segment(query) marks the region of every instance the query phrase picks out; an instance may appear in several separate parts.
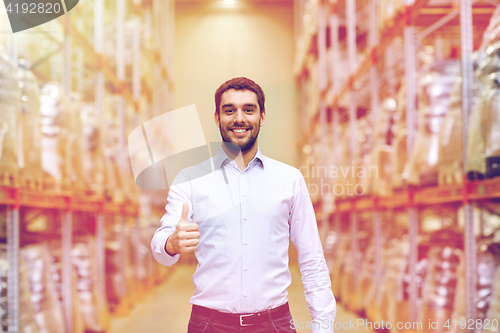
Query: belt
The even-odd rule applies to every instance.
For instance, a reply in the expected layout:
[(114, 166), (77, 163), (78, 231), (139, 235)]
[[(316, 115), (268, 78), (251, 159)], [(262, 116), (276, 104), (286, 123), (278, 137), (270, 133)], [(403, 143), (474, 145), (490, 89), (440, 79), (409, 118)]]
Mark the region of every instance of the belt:
[(288, 302), (278, 307), (257, 313), (239, 314), (222, 312), (212, 309), (196, 305), (193, 305), (192, 309), (192, 313), (211, 318), (215, 321), (235, 326), (249, 326), (271, 321), (278, 318), (289, 314), (289, 309)]

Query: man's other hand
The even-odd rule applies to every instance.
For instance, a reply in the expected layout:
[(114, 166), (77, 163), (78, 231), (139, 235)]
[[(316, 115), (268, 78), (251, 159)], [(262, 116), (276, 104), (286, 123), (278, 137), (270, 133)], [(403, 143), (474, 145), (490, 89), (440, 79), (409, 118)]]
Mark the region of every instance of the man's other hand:
[(199, 242), (200, 233), (198, 232), (199, 228), (198, 224), (194, 223), (190, 223), (188, 218), (189, 208), (188, 203), (184, 202), (183, 207), (182, 214), (178, 224), (177, 223), (176, 229), (168, 239), (166, 245), (166, 249), (167, 253), (174, 254), (182, 254), (191, 253), (195, 251)]

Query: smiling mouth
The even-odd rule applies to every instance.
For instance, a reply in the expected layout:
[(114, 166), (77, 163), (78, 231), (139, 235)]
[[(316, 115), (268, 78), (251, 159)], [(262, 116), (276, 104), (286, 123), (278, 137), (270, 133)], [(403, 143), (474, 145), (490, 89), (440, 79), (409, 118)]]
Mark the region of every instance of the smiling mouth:
[(229, 129), (233, 132), (237, 134), (242, 134), (247, 132), (248, 131), (250, 130), (246, 128), (232, 128), (234, 129)]

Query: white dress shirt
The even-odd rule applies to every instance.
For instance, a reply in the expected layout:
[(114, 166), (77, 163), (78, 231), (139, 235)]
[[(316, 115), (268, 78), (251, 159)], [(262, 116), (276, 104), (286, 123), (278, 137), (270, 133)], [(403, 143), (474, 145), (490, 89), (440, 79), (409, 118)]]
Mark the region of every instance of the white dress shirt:
[(161, 220), (161, 227), (156, 231), (151, 244), (153, 255), (158, 262), (166, 266), (171, 266), (178, 260), (179, 255), (171, 256), (165, 252), (165, 245), (168, 238), (174, 231), (181, 215), (183, 202), (189, 203), (189, 218), (191, 222), (198, 223), (200, 235), (199, 243), (195, 252), (198, 262), (197, 268), (191, 279), (196, 289), (190, 303), (224, 312), (239, 313), (253, 313), (277, 307), (287, 302), (287, 287), (292, 283), (288, 265), (289, 236), (298, 251), (298, 260), (307, 303), (313, 320), (321, 329), (313, 329), (313, 332), (333, 332), (333, 323), (336, 312), (336, 306), (318, 232), (314, 211), (304, 178), (297, 169), (262, 155), (260, 149), (244, 171), (238, 168), (236, 162), (230, 159), (221, 148), (217, 155), (204, 163), (185, 169), (179, 173), (169, 191), (166, 213)]

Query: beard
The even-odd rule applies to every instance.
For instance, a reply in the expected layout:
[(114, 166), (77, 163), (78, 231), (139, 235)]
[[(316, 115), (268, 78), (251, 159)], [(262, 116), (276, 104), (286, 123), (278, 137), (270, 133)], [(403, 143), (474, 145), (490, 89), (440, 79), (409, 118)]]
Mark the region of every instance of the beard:
[[(220, 126), (220, 133), (223, 140), (227, 148), (231, 150), (236, 156), (240, 152), (245, 153), (251, 150), (255, 146), (257, 138), (259, 134), (260, 130), (260, 120), (255, 133), (253, 128), (249, 129), (250, 135), (245, 141), (236, 140), (232, 140), (232, 139), (228, 133), (232, 131), (229, 129), (225, 129), (223, 130)], [(231, 128), (238, 128), (237, 126)]]

